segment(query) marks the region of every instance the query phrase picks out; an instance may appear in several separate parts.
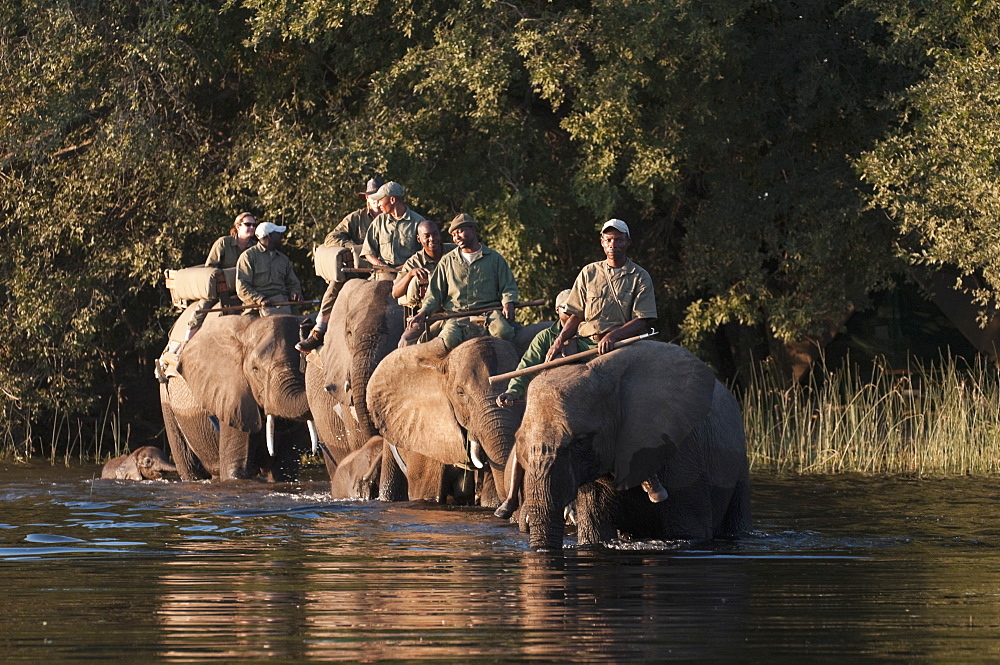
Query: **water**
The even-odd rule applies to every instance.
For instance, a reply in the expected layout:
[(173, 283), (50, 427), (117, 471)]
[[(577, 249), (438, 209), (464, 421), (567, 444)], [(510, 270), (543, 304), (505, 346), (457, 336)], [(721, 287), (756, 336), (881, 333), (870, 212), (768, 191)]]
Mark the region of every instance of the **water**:
[(290, 485), (95, 481), (97, 467), (64, 467), (0, 467), (0, 660), (37, 662), (138, 661), (183, 662), (270, 660), (280, 662), (407, 660), (517, 662), (688, 661), (740, 663), (993, 661), (1000, 657), (1000, 536), (996, 518), (1000, 481), (987, 479), (911, 480), (848, 477), (754, 478), (755, 533), (742, 541), (705, 547), (673, 542), (618, 544), (611, 548), (569, 549), (558, 555), (529, 552), (524, 536), (483, 509), (329, 501), (321, 477)]

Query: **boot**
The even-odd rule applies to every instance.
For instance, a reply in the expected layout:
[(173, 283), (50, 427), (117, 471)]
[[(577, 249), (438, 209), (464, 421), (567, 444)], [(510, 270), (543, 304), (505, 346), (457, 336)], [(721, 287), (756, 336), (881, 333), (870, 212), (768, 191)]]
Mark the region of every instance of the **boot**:
[(316, 349), (322, 345), (325, 334), (325, 331), (315, 328), (313, 328), (308, 337), (296, 344), (296, 349), (303, 353), (308, 353)]
[(647, 493), (650, 501), (654, 503), (658, 503), (667, 500), (668, 496), (668, 492), (663, 486), (657, 474), (654, 474), (641, 483), (642, 487)]

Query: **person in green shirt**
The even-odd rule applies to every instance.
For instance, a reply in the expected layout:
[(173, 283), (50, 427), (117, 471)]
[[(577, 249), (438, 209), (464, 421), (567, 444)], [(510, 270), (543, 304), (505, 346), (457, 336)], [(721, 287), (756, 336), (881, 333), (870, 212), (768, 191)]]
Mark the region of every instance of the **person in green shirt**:
[[(330, 247), (344, 247), (343, 252), (353, 260), (355, 253), (360, 255), (367, 232), (375, 218), (381, 214), (378, 201), (374, 198), (384, 183), (381, 178), (375, 177), (368, 180), (365, 191), (358, 194), (366, 199), (366, 206), (354, 211), (345, 217), (325, 238), (324, 245)], [(336, 298), (346, 281), (329, 281), (322, 298), (316, 321), (307, 338), (299, 342), (296, 347), (300, 352), (307, 353), (322, 345)], [(353, 267), (371, 267), (361, 258), (361, 264)]]
[[(501, 310), (486, 314), (485, 328), (490, 335), (512, 341), (515, 331), (513, 325), (518, 291), (516, 281), (508, 264), (502, 256), (482, 243), (478, 236), (478, 223), (469, 215), (464, 213), (457, 215), (448, 227), (457, 248), (444, 256), (430, 278), (427, 290), (418, 312), (411, 321), (411, 326), (423, 325), (428, 315), (442, 311), (450, 313), (500, 306)], [(444, 340), (446, 349), (451, 350), (466, 339), (481, 334), (477, 327), (470, 326), (467, 318), (453, 318), (445, 321), (438, 336)]]
[[(249, 212), (242, 212), (235, 219), (229, 235), (220, 237), (213, 243), (205, 263), (206, 266), (222, 269), (235, 268), (241, 254), (256, 243), (255, 230), (257, 225), (254, 215)], [(184, 341), (188, 341), (193, 337), (204, 321), (207, 313), (199, 310), (211, 308), (218, 300), (206, 300), (199, 301), (195, 313), (189, 321)]]
[[(377, 203), (381, 212), (372, 222), (366, 233), (361, 251), (367, 261), (374, 267), (399, 267), (421, 248), (416, 237), (418, 223), (425, 219), (420, 215), (406, 206), (404, 188), (398, 183), (390, 181), (384, 184), (372, 197)], [(379, 278), (386, 278), (383, 274)]]

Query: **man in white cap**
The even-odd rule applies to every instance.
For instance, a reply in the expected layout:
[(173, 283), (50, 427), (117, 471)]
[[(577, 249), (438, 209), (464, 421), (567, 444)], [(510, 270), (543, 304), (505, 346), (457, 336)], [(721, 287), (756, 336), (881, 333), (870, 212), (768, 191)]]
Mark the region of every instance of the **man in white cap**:
[[(368, 180), (365, 191), (358, 194), (366, 199), (366, 206), (354, 211), (345, 217), (325, 238), (324, 245), (330, 247), (343, 247), (352, 251), (347, 253), (353, 263), (355, 253), (360, 253), (366, 234), (373, 221), (381, 212), (374, 196), (383, 185), (382, 178), (374, 177)], [(306, 354), (322, 345), (336, 298), (346, 281), (329, 281), (323, 295), (316, 321), (308, 337), (297, 344), (295, 348)], [(353, 266), (359, 268), (370, 267), (362, 258), (359, 265)]]
[(258, 243), (244, 252), (237, 261), (236, 286), (237, 293), (244, 305), (261, 305), (258, 309), (248, 309), (247, 313), (257, 312), (262, 315), (269, 315), (291, 313), (290, 307), (274, 307), (274, 303), (286, 301), (301, 301), (301, 284), (294, 272), (290, 259), (283, 253), (279, 251), (282, 244), (283, 234), (288, 228), (265, 221), (257, 225), (255, 233), (258, 239)]
[(600, 237), (606, 259), (586, 265), (576, 278), (565, 306), (569, 317), (546, 355), (546, 361), (564, 355), (568, 345), (575, 340), (581, 350), (596, 348), (603, 354), (613, 349), (616, 342), (642, 334), (657, 317), (652, 281), (647, 271), (637, 265), (626, 256), (631, 242), (630, 233), (625, 221), (612, 218), (601, 227)]
[[(390, 181), (384, 184), (372, 197), (377, 203), (381, 212), (373, 221), (366, 234), (361, 251), (367, 261), (374, 267), (386, 267), (397, 268), (422, 248), (417, 240), (417, 225), (425, 218), (406, 206), (403, 187), (398, 183)], [(392, 274), (381, 274), (380, 278), (392, 279)]]

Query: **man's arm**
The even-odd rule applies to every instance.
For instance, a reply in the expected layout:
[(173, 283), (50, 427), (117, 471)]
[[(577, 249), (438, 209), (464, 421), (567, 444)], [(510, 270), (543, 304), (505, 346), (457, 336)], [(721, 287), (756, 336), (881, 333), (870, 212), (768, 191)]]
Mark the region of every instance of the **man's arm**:
[(236, 291), (241, 301), (245, 304), (256, 304), (265, 305), (270, 302), (266, 297), (261, 294), (252, 287), (252, 267), (247, 253), (245, 252), (240, 257), (237, 264), (236, 279)]
[(598, 350), (599, 354), (603, 354), (613, 350), (615, 343), (644, 333), (647, 327), (647, 322), (651, 319), (639, 318), (635, 318), (623, 325), (610, 331), (602, 338), (598, 344)]
[(565, 347), (576, 335), (579, 326), (582, 321), (582, 317), (576, 314), (570, 314), (562, 329), (552, 345), (546, 354), (545, 362), (564, 355)]
[(360, 225), (357, 223), (353, 224), (356, 228), (352, 229), (352, 222), (360, 222), (355, 218), (359, 217), (358, 211), (355, 211), (345, 217), (332, 231), (328, 233), (324, 241), (324, 245), (329, 246), (337, 246), (355, 248), (359, 246), (355, 239), (360, 237)]
[(381, 216), (375, 219), (369, 227), (364, 240), (361, 251), (366, 260), (374, 267), (390, 267), (378, 256), (379, 244), (376, 234), (380, 221)]
[(514, 323), (516, 311), (515, 304), (518, 298), (518, 289), (516, 280), (508, 264), (504, 258), (498, 254), (500, 260), (498, 263), (498, 289), (501, 295), (502, 311), (503, 316), (509, 323)]
[(288, 264), (288, 269), (286, 277), (286, 284), (291, 301), (300, 301), (302, 298), (302, 291), (300, 281), (295, 273), (290, 259), (286, 255), (285, 259)]

